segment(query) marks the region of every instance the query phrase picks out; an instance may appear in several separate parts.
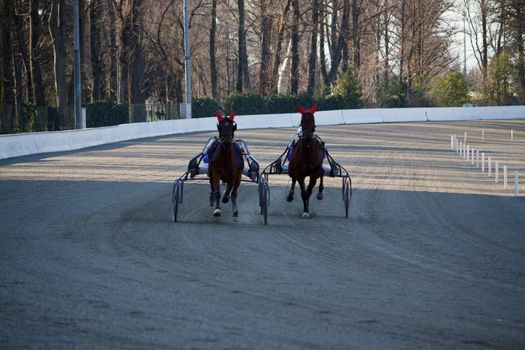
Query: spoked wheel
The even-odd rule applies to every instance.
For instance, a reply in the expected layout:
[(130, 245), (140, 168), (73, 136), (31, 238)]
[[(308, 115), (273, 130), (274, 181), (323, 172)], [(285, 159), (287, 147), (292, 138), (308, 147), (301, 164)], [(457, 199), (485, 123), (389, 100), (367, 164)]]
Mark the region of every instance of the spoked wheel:
[(343, 197), (345, 213), (345, 217), (348, 218), (349, 214), (349, 210), (351, 194), (352, 190), (351, 185), (351, 181), (350, 179), (345, 177), (344, 179), (343, 177)]
[(259, 184), (259, 199), (260, 213), (263, 217), (264, 226), (265, 225), (267, 225), (267, 217), (269, 201), (269, 189), (266, 181), (262, 178), (261, 177)]
[(178, 179), (174, 184), (172, 193), (173, 213), (173, 218), (174, 222), (177, 222), (178, 207), (181, 201), (181, 190), (182, 184)]

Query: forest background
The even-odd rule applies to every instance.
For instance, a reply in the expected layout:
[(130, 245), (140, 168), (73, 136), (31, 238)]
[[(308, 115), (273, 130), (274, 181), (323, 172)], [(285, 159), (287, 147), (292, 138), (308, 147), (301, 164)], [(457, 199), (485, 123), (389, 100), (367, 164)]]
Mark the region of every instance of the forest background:
[[(209, 117), (217, 110), (249, 114), (293, 112), (297, 103), (308, 105), (317, 102), (321, 109), (525, 104), (525, 0), (189, 0), (193, 117)], [(80, 0), (82, 103), (87, 110), (88, 127), (178, 118), (185, 93), (184, 79), (183, 0)], [(73, 0), (2, 0), (0, 6), (0, 133), (74, 129), (73, 96)]]

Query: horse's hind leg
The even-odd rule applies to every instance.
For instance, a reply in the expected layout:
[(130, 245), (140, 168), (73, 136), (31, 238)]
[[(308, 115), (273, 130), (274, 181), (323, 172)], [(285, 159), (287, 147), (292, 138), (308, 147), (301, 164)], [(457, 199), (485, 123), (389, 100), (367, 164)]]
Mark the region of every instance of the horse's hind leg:
[(324, 176), (321, 175), (320, 178), (320, 182), (317, 195), (316, 197), (318, 200), (322, 200), (324, 197), (323, 190), (324, 192), (324, 187), (323, 182)]
[(291, 187), (287, 196), (286, 199), (288, 202), (292, 202), (294, 198), (294, 192), (296, 183), (296, 179), (294, 178), (292, 178), (292, 182)]
[(310, 218), (309, 209), (309, 196), (307, 195), (307, 191), (305, 187), (305, 179), (303, 178), (298, 180), (301, 192), (301, 196), (303, 203), (303, 209), (302, 218)]

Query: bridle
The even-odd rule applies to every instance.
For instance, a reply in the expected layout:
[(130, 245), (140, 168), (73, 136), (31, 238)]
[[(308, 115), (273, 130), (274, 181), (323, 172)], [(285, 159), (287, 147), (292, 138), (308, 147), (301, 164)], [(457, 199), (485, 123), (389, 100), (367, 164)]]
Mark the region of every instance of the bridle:
[[(237, 124), (234, 120), (235, 114), (234, 112), (230, 113), (230, 117), (223, 117), (219, 112), (215, 112), (218, 119), (217, 128), (219, 132), (219, 142), (223, 145), (229, 145), (234, 138), (234, 133), (237, 129)], [(231, 122), (231, 128), (230, 124)]]
[(307, 110), (300, 106), (297, 107), (297, 111), (302, 114), (301, 121), (302, 135), (299, 137), (309, 143), (311, 139), (315, 137), (315, 126), (314, 113), (318, 110), (318, 105), (314, 104), (309, 110)]

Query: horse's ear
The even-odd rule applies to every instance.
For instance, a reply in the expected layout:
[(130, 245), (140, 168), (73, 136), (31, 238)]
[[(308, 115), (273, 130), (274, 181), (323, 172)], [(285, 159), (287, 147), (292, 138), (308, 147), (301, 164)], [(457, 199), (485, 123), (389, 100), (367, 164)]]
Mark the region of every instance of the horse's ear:
[(298, 105), (297, 106), (297, 111), (302, 114), (306, 113), (306, 111), (302, 106)]
[(230, 121), (233, 121), (235, 116), (235, 112), (233, 111), (232, 111), (229, 116)]
[(223, 117), (219, 112), (215, 112), (215, 116), (216, 115), (219, 122), (222, 122), (223, 118)]
[(318, 109), (318, 105), (316, 102), (311, 108), (309, 111), (310, 111), (310, 113), (314, 114)]

